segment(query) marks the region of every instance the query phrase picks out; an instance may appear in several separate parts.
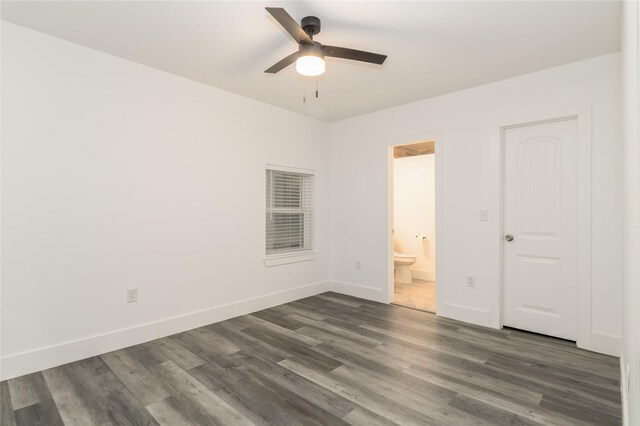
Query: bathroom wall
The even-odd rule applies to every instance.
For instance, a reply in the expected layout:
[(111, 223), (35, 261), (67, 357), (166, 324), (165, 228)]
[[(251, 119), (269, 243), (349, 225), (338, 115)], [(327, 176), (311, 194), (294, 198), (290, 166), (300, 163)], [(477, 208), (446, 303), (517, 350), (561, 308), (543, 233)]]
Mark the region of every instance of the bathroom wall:
[[(495, 299), (500, 281), (499, 254), (495, 247), (498, 214), (493, 203), (496, 195), (493, 145), (498, 127), (515, 115), (551, 111), (557, 108), (580, 105), (590, 109), (592, 117), (592, 240), (589, 248), (592, 258), (591, 274), (592, 278), (590, 340), (585, 348), (619, 355), (622, 329), (622, 229), (621, 54), (614, 53), (348, 119), (330, 124), (331, 156), (331, 279), (334, 290), (388, 303), (391, 274), (388, 249), (389, 146), (436, 138), (436, 154), (442, 175), (436, 186), (442, 188), (443, 238), (438, 241), (438, 260), (442, 254), (442, 268), (438, 268), (439, 315), (488, 326), (499, 324), (499, 300)], [(467, 286), (467, 275), (475, 275), (475, 287)], [(480, 210), (488, 210), (488, 221), (481, 221)]]
[[(394, 159), (394, 247), (396, 251), (416, 256), (416, 263), (411, 266), (412, 278), (435, 281), (435, 251), (436, 247), (435, 232), (435, 154), (429, 154), (398, 158)], [(421, 239), (423, 234), (427, 239)]]
[[(328, 124), (2, 21), (2, 286), (1, 291), (2, 379), (69, 362), (327, 290), (329, 263)], [(316, 260), (265, 268), (265, 165), (269, 163), (316, 170)], [(126, 288), (139, 288), (139, 302), (126, 304)]]

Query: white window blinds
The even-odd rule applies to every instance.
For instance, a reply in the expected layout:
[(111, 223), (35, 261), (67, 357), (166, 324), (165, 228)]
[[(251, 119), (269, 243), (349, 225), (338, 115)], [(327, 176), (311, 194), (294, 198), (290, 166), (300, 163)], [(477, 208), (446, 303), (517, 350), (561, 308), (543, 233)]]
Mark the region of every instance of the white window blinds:
[(266, 174), (266, 255), (306, 251), (313, 249), (313, 182), (314, 176), (310, 174), (267, 169)]

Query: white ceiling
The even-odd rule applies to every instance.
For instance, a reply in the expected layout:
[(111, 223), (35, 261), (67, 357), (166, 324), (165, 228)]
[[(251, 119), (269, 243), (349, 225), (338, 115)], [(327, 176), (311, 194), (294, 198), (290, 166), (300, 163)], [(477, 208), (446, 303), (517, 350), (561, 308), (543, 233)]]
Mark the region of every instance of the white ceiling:
[[(564, 2), (558, 1), (504, 2), (473, 1), (467, 2), (349, 2), (327, 1), (244, 2), (74, 1), (2, 1), (2, 19), (159, 69), (327, 121), (333, 121), (620, 50), (621, 2)], [(319, 79), (320, 97), (314, 100), (315, 79), (298, 76), (293, 65), (276, 75), (263, 74), (264, 70), (296, 49), (296, 44), (265, 10), (265, 6), (282, 6), (298, 21), (305, 16), (314, 15), (322, 18), (322, 32), (314, 38), (322, 43), (388, 54), (387, 62), (381, 66), (328, 58), (326, 73)], [(303, 103), (304, 87), (309, 101)]]

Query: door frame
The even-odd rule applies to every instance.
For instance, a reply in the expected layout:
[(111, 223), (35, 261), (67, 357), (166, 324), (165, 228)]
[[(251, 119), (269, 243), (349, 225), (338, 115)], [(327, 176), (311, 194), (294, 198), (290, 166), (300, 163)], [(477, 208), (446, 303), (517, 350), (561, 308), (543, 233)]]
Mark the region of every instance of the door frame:
[(435, 257), (436, 307), (436, 315), (444, 304), (445, 285), (444, 280), (444, 220), (443, 181), (444, 147), (442, 133), (438, 132), (433, 136), (403, 142), (387, 146), (387, 205), (388, 211), (387, 215), (388, 221), (387, 228), (387, 268), (388, 272), (387, 281), (387, 292), (386, 297), (387, 303), (393, 303), (394, 299), (394, 237), (393, 233), (394, 223), (394, 147), (413, 144), (428, 141), (434, 141), (435, 169), (435, 218), (436, 250)]
[(495, 265), (499, 279), (492, 298), (492, 327), (503, 328), (504, 298), (504, 247), (503, 243), (504, 229), (504, 151), (505, 145), (504, 134), (507, 129), (574, 119), (577, 121), (578, 132), (577, 139), (578, 163), (577, 238), (577, 255), (576, 318), (577, 322), (576, 339), (577, 346), (586, 349), (597, 350), (592, 339), (592, 277), (591, 260), (592, 206), (591, 202), (592, 194), (592, 160), (591, 107), (589, 103), (512, 116), (502, 119), (495, 125), (492, 143), (492, 175), (493, 186), (492, 205), (497, 219), (494, 223), (493, 230), (496, 259)]

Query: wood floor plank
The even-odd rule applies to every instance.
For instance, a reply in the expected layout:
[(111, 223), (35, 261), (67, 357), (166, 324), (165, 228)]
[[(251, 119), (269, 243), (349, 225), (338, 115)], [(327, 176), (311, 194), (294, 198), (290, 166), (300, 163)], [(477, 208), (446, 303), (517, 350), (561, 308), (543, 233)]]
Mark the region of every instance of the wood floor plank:
[(232, 341), (245, 352), (250, 353), (259, 353), (263, 358), (267, 358), (271, 362), (276, 363), (293, 355), (285, 350), (271, 345), (248, 334), (243, 333), (242, 330), (236, 330), (227, 328), (223, 322), (210, 326), (214, 331)]
[(392, 380), (385, 380), (380, 377), (361, 370), (352, 366), (344, 365), (332, 371), (332, 375), (340, 378), (349, 383), (353, 383), (364, 389), (375, 389), (376, 393), (395, 402), (399, 405), (405, 405), (432, 418), (439, 424), (474, 425), (479, 424), (478, 418), (448, 406), (452, 397), (443, 397), (442, 393), (435, 393), (425, 394), (416, 392), (417, 388), (407, 388)]
[[(309, 335), (300, 329), (304, 327), (309, 327), (322, 330), (323, 331), (339, 338), (348, 340), (352, 342), (372, 349), (382, 343), (381, 340), (370, 338), (356, 332), (345, 329), (324, 321), (314, 321), (294, 314), (289, 316), (302, 325), (297, 331), (302, 334)], [(316, 338), (316, 339), (324, 342), (324, 340)]]
[(620, 425), (621, 409), (619, 359), (578, 349), (573, 343), (511, 329), (496, 330), (439, 317), (433, 314), (329, 292), (120, 350), (0, 383), (0, 425), (166, 425), (170, 426), (233, 424), (282, 425), (347, 424), (388, 426), (393, 424), (430, 425)]
[(186, 349), (170, 337), (169, 337), (150, 342), (153, 343), (152, 350), (162, 353), (166, 358), (174, 362), (181, 368), (187, 370), (203, 364), (206, 362)]
[(534, 422), (550, 425), (570, 425), (575, 419), (553, 410), (548, 410), (536, 405), (527, 404), (518, 399), (516, 395), (506, 395), (462, 381), (455, 377), (447, 376), (443, 377), (435, 372), (419, 367), (412, 367), (405, 372), (421, 379), (441, 386), (465, 395), (480, 402), (502, 409), (504, 409)]
[(47, 387), (41, 372), (39, 372), (12, 379), (8, 383), (13, 409), (16, 410), (30, 406), (45, 400), (51, 398)]
[(282, 327), (249, 314), (248, 319), (254, 323), (254, 327), (263, 331), (281, 335), (286, 338), (310, 347), (320, 344), (321, 342), (317, 340), (301, 334), (287, 328)]
[[(543, 394), (542, 389), (536, 388), (521, 380), (513, 379), (507, 375), (497, 375), (492, 370), (485, 368), (483, 363), (479, 363), (468, 360), (464, 358), (454, 357), (446, 357), (439, 355), (422, 358), (413, 358), (414, 365), (441, 375), (453, 377), (459, 380), (464, 380), (465, 383), (483, 388), (522, 400), (523, 402), (536, 405), (542, 400)], [(388, 353), (393, 353), (393, 349), (390, 349)]]
[(169, 360), (169, 359), (163, 352), (159, 351), (154, 341), (151, 341), (127, 348), (126, 349), (129, 355), (147, 368)]
[(304, 324), (299, 322), (296, 318), (289, 315), (282, 315), (276, 310), (271, 309), (267, 309), (253, 313), (251, 315), (279, 326), (293, 331), (303, 326)]
[(193, 423), (181, 415), (179, 411), (175, 410), (170, 404), (167, 399), (148, 405), (145, 408), (161, 426), (196, 426), (198, 423)]
[(419, 379), (403, 372), (403, 369), (396, 366), (391, 363), (384, 357), (379, 357), (376, 359), (360, 357), (360, 354), (350, 353), (342, 348), (330, 348), (323, 345), (316, 348), (317, 350), (322, 349), (332, 354), (346, 366), (358, 369), (368, 375), (370, 380), (375, 381), (380, 381), (383, 385), (387, 382), (413, 392), (421, 396), (421, 398), (439, 402), (446, 404), (453, 396), (455, 392), (441, 386), (425, 381)]
[(578, 371), (562, 366), (558, 366), (552, 363), (540, 362), (533, 360), (528, 357), (524, 359), (511, 356), (506, 356), (496, 353), (489, 358), (486, 363), (500, 368), (502, 367), (510, 369), (520, 369), (527, 372), (532, 375), (536, 375), (540, 377), (555, 377), (560, 378), (568, 384), (572, 383), (578, 386), (593, 387), (610, 391), (619, 394), (620, 384), (619, 386), (620, 377), (612, 376), (604, 377), (599, 375), (586, 373)]
[(57, 426), (64, 425), (63, 421), (52, 399), (46, 399), (39, 402), (14, 411), (16, 422), (18, 426)]
[(354, 315), (346, 310), (337, 309), (334, 305), (314, 303), (314, 302), (307, 299), (303, 299), (290, 303), (288, 306), (299, 309), (301, 311), (305, 311), (311, 314), (321, 316), (325, 316), (325, 318), (334, 318), (341, 319), (347, 322), (356, 323), (364, 323), (364, 321), (360, 319), (358, 315)]
[(372, 391), (363, 389), (356, 385), (339, 379), (332, 375), (326, 375), (305, 366), (297, 362), (294, 358), (282, 361), (279, 364), (295, 373), (304, 377), (318, 384), (396, 423), (403, 425), (413, 425), (418, 424), (433, 425), (437, 424), (436, 420), (426, 415), (419, 413), (408, 407), (403, 405), (399, 405)]
[(0, 382), (0, 424), (4, 426), (15, 426), (16, 423), (15, 419), (13, 406), (11, 401), (11, 397), (9, 389), (8, 381)]
[(252, 423), (234, 409), (226, 402), (186, 372), (178, 367), (173, 361), (167, 361), (154, 367), (167, 381), (173, 385), (171, 389), (180, 394), (187, 397), (196, 403), (206, 411), (211, 417), (211, 424), (218, 424), (251, 425)]
[(229, 340), (206, 327), (201, 327), (187, 332), (204, 342), (214, 351), (221, 354), (226, 355), (238, 352), (240, 348)]
[(542, 348), (536, 345), (498, 345), (494, 344), (487, 339), (480, 336), (465, 336), (462, 340), (458, 336), (454, 338), (460, 340), (466, 345), (471, 344), (481, 350), (486, 354), (495, 355), (507, 356), (529, 361), (535, 363), (539, 360), (544, 358), (545, 362), (560, 367), (566, 368), (572, 371), (599, 378), (605, 378), (618, 372), (619, 368), (612, 370), (610, 366), (599, 363), (590, 358), (583, 357), (581, 353), (567, 353), (563, 351), (552, 351), (546, 348)]
[(246, 365), (252, 372), (261, 374), (284, 388), (313, 402), (314, 404), (337, 417), (342, 417), (358, 407), (350, 401), (304, 378), (277, 364), (273, 364), (257, 356), (246, 356), (243, 361), (243, 365)]
[[(185, 332), (171, 337), (184, 347), (197, 356), (205, 361), (209, 364), (215, 365), (219, 364), (225, 367), (231, 360), (226, 354), (228, 351), (216, 345), (215, 341), (211, 342), (201, 335), (190, 332)], [(210, 332), (209, 335), (213, 335)], [(238, 346), (236, 349), (240, 349)]]
[(383, 367), (387, 367), (398, 371), (402, 371), (410, 366), (410, 362), (406, 362), (393, 357), (382, 357), (376, 352), (358, 345), (345, 345), (341, 339), (335, 336), (326, 334), (321, 330), (315, 329), (307, 332), (314, 334), (319, 338), (323, 338), (324, 342), (320, 345), (314, 347), (314, 351), (333, 359), (342, 363), (346, 362), (361, 365), (373, 370)]
[(589, 404), (582, 403), (579, 401), (555, 398), (546, 394), (540, 404), (541, 407), (563, 414), (567, 416), (586, 423), (603, 424), (619, 424), (623, 421), (621, 417), (617, 412), (613, 413), (600, 406), (596, 407)]
[[(242, 334), (247, 334), (265, 342), (272, 346), (284, 348), (294, 356), (298, 358), (299, 362), (328, 371), (329, 371), (341, 365), (341, 363), (332, 358), (313, 350), (304, 344), (300, 344), (298, 340), (292, 339), (285, 335), (279, 334), (266, 329), (252, 328), (242, 330)], [(323, 343), (315, 339), (313, 339), (318, 344)]]
[[(227, 401), (234, 408), (253, 421), (266, 420), (268, 424), (288, 424), (311, 425), (332, 424), (336, 425), (345, 424), (340, 417), (334, 415), (329, 411), (324, 410), (312, 402), (272, 380), (258, 370), (254, 370), (241, 380), (226, 383), (222, 383), (218, 375), (208, 376), (208, 382), (213, 383), (217, 394)], [(193, 373), (198, 372), (203, 375), (203, 370), (197, 368), (192, 371), (194, 376), (200, 380), (200, 376)]]
[(581, 382), (570, 381), (563, 377), (557, 377), (547, 374), (543, 375), (533, 373), (525, 369), (512, 369), (507, 366), (503, 366), (497, 367), (492, 364), (486, 363), (481, 366), (485, 374), (491, 374), (493, 377), (534, 390), (561, 400), (577, 401), (590, 406), (596, 406), (600, 409), (612, 412), (619, 412), (620, 402), (620, 392), (601, 388)]
[(397, 424), (388, 419), (362, 407), (357, 407), (349, 413), (342, 418), (350, 425), (384, 426), (392, 426)]
[(479, 401), (461, 394), (459, 394), (451, 401), (450, 406), (468, 413), (468, 414), (480, 419), (485, 423), (489, 425), (501, 426), (524, 425), (532, 426), (541, 424), (506, 410)]
[(63, 370), (71, 381), (74, 391), (81, 401), (84, 408), (96, 424), (129, 425), (157, 425), (153, 418), (100, 357), (93, 357), (59, 367)]
[(302, 308), (296, 306), (292, 303), (288, 303), (290, 304), (281, 305), (271, 308), (273, 310), (279, 313), (284, 316), (289, 315), (295, 314), (312, 320), (318, 321), (322, 321), (326, 319), (328, 315), (321, 313), (315, 312), (311, 310)]
[(411, 344), (449, 354), (453, 356), (462, 357), (471, 361), (483, 363), (488, 359), (488, 356), (477, 351), (461, 351), (456, 348), (449, 347), (445, 342), (434, 342), (426, 339), (422, 339), (405, 333), (383, 329), (378, 327), (365, 324), (360, 327), (377, 333), (386, 335)]
[(101, 356), (104, 361), (121, 381), (144, 406), (163, 400), (169, 396), (168, 392), (154, 375), (141, 364), (131, 357), (126, 350), (121, 350), (108, 353)]
[[(226, 362), (224, 366), (219, 364), (209, 363), (196, 367), (187, 371), (191, 375), (211, 390), (215, 392), (226, 385), (228, 386), (241, 380), (244, 380), (248, 378), (248, 369), (243, 365), (238, 364), (235, 359)], [(236, 356), (241, 353), (239, 351)]]
[(82, 426), (89, 426), (95, 424), (89, 413), (82, 402), (81, 398), (77, 394), (72, 382), (63, 369), (57, 368), (42, 371), (45, 380), (62, 419), (65, 425)]
[[(187, 425), (212, 425), (217, 424), (212, 418), (205, 408), (200, 405), (189, 395), (183, 395), (176, 391), (174, 395), (162, 401), (167, 405), (168, 409), (177, 413), (184, 418)], [(174, 426), (172, 423), (170, 426)]]
[(253, 324), (247, 318), (247, 316), (242, 316), (234, 318), (221, 322), (224, 323), (227, 328), (235, 330), (241, 330), (245, 328), (251, 327)]

